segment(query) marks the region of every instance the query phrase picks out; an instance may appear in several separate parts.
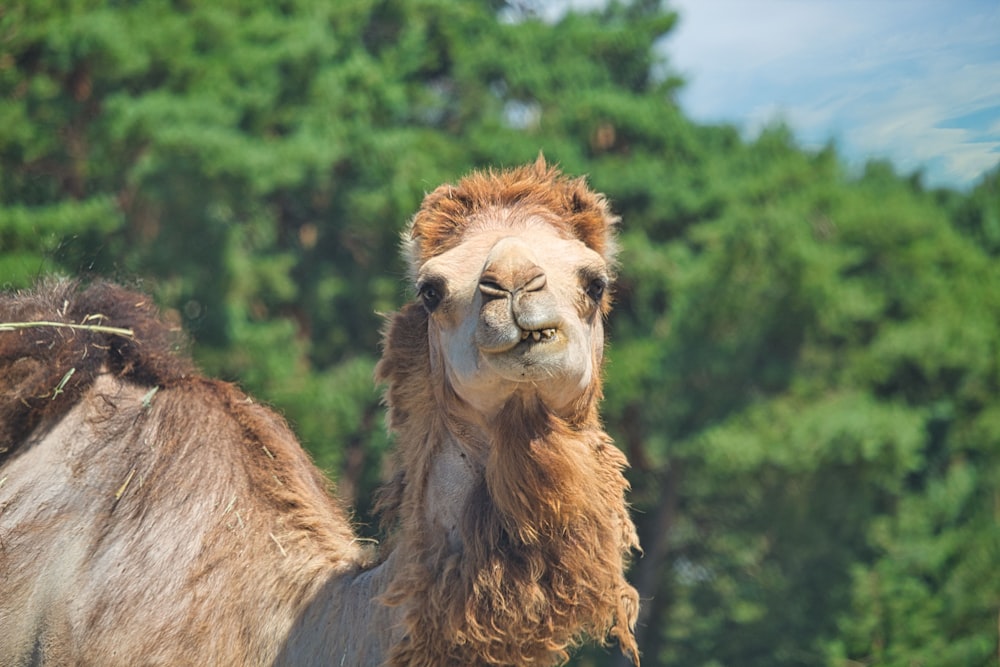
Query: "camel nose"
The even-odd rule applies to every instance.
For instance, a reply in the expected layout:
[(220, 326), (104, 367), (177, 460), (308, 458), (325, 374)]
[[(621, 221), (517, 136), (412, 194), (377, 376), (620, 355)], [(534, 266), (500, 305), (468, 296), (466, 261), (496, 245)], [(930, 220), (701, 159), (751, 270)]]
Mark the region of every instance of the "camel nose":
[(505, 239), (495, 246), (488, 259), (479, 281), (479, 288), (484, 296), (491, 299), (518, 295), (524, 293), (540, 291), (545, 288), (547, 282), (545, 272), (536, 262), (530, 248), (522, 242), (509, 242)]
[(532, 265), (516, 272), (510, 273), (488, 269), (482, 273), (479, 283), (479, 289), (486, 297), (493, 298), (516, 296), (522, 293), (539, 291), (545, 288), (546, 282), (546, 277), (544, 272), (540, 267)]

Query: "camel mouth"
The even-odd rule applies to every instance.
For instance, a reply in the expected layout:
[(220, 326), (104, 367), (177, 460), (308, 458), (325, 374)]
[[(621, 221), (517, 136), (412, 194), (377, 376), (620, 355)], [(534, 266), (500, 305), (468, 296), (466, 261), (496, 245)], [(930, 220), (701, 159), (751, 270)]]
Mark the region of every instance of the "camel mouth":
[(491, 356), (498, 359), (506, 357), (518, 365), (526, 363), (530, 365), (540, 362), (545, 359), (551, 359), (553, 355), (560, 355), (566, 346), (567, 340), (565, 335), (560, 329), (553, 327), (545, 327), (538, 329), (519, 329), (520, 333), (502, 349), (493, 350)]
[(552, 353), (561, 348), (559, 342), (565, 342), (566, 337), (559, 328), (551, 326), (545, 326), (535, 329), (525, 329), (513, 324), (498, 330), (490, 327), (482, 327), (477, 334), (477, 346), (481, 353), (491, 357), (502, 357), (512, 355), (519, 358), (532, 356), (536, 353)]
[(557, 328), (543, 328), (545, 329), (533, 330), (522, 330), (520, 338), (521, 342), (527, 341), (529, 338), (534, 342), (550, 341), (555, 338), (557, 332)]
[(565, 335), (556, 327), (547, 326), (539, 329), (519, 329), (520, 333), (503, 352), (515, 354), (522, 357), (533, 356), (537, 353), (548, 355), (562, 349), (562, 346), (558, 344), (565, 341)]
[(510, 352), (524, 353), (537, 347), (540, 351), (544, 346), (551, 350), (554, 343), (566, 340), (568, 331), (564, 330), (565, 324), (557, 314), (546, 311), (513, 312), (508, 306), (497, 301), (489, 302), (483, 309), (474, 332), (474, 343), (480, 352), (490, 355), (512, 353)]

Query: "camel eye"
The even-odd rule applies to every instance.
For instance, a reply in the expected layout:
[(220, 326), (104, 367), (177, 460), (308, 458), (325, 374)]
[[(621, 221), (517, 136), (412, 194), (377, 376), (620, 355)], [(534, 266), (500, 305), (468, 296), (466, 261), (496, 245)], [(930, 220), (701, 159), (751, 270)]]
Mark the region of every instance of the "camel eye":
[(443, 288), (435, 281), (427, 281), (418, 285), (418, 294), (426, 310), (431, 313), (439, 306), (443, 298)]
[(596, 302), (600, 302), (607, 288), (607, 280), (601, 277), (591, 279), (586, 289), (586, 292), (589, 297)]

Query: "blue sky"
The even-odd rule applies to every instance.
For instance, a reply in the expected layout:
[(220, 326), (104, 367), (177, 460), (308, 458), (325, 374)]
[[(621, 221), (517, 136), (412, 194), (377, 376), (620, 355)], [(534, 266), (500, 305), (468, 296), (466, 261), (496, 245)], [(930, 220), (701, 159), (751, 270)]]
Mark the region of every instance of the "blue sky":
[(967, 188), (1000, 162), (1000, 0), (669, 0), (669, 6), (680, 14), (680, 24), (662, 43), (672, 68), (688, 80), (679, 98), (683, 108), (695, 121), (735, 123), (750, 138), (769, 122), (782, 121), (791, 127), (804, 147), (820, 147), (832, 139), (851, 165), (860, 165), (870, 158), (889, 158), (901, 174), (923, 169), (926, 185)]

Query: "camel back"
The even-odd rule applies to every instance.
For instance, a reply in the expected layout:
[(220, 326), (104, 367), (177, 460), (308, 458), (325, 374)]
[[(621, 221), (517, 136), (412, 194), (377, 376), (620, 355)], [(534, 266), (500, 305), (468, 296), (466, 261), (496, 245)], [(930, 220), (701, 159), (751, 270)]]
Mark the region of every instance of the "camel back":
[(250, 399), (234, 385), (200, 376), (178, 348), (182, 341), (176, 328), (160, 318), (148, 297), (102, 282), (85, 287), (69, 282), (49, 282), (32, 291), (0, 296), (0, 543), (0, 571), (5, 587), (0, 603), (0, 663), (32, 664), (33, 647), (44, 646), (42, 664), (122, 664), (122, 656), (141, 656), (146, 664), (275, 664), (289, 637), (307, 637), (289, 645), (287, 650), (331, 654), (326, 635), (305, 628), (304, 606), (336, 573), (360, 568), (369, 556), (357, 544), (346, 515), (280, 415)]
[(193, 365), (186, 356), (177, 353), (184, 340), (179, 328), (165, 323), (149, 297), (106, 282), (97, 282), (83, 289), (73, 281), (50, 281), (33, 290), (0, 295), (0, 463), (45, 418), (57, 419), (67, 412), (93, 383), (99, 373), (108, 373), (136, 384), (163, 388), (193, 374)]

